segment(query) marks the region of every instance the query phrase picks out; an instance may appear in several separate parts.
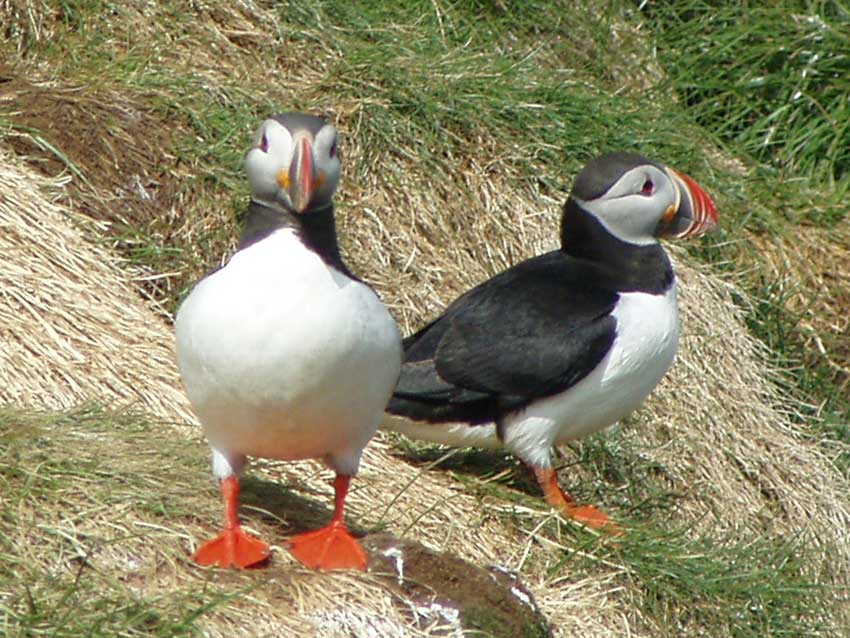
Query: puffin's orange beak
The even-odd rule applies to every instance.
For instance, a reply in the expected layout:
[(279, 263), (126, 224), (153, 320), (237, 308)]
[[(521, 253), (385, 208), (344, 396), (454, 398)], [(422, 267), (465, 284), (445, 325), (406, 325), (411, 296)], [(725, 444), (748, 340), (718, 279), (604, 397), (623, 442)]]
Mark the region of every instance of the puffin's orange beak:
[(678, 206), (671, 206), (662, 218), (656, 230), (656, 236), (665, 238), (680, 239), (695, 237), (714, 230), (718, 223), (718, 214), (714, 203), (704, 190), (691, 178), (686, 174), (667, 168), (667, 172), (671, 177), (679, 193)]
[(312, 152), (312, 139), (305, 136), (297, 140), (295, 152), (288, 172), (288, 187), (291, 201), (295, 212), (301, 213), (307, 208), (318, 185), (316, 178)]

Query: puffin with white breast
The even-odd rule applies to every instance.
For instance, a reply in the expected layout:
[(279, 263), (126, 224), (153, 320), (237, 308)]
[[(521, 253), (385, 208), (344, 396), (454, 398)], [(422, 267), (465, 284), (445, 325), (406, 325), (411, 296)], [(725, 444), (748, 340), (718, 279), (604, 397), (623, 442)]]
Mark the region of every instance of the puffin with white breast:
[(211, 447), (213, 472), (220, 480), (225, 509), (224, 531), (195, 551), (194, 560), (201, 565), (248, 567), (268, 558), (269, 545), (241, 529), (238, 518), (239, 473), (248, 456), (286, 460), (319, 458), (335, 471), (335, 509), (329, 526), (290, 538), (289, 549), (302, 564), (315, 569), (366, 569), (366, 555), (343, 523), (344, 504), (351, 477), (356, 474), (363, 449), (375, 432), (399, 374), (402, 354), (399, 329), (374, 291), (351, 273), (342, 260), (337, 241), (332, 200), (341, 172), (336, 128), (313, 115), (287, 112), (264, 120), (244, 161), (252, 195), (238, 249), (225, 266), (199, 281), (179, 308), (176, 323), (177, 357), (182, 380)]
[(404, 340), (404, 364), (382, 427), (416, 438), (450, 445), (505, 448), (531, 467), (550, 505), (587, 526), (620, 532), (608, 516), (591, 505), (579, 505), (561, 489), (552, 463), (551, 447), (610, 426), (639, 407), (671, 366), (678, 347), (679, 329), (674, 270), (658, 239), (694, 238), (715, 228), (718, 218), (713, 201), (690, 177), (635, 153), (615, 152), (594, 159), (578, 174), (561, 216), (561, 248), (513, 266), (458, 297), (438, 318)]

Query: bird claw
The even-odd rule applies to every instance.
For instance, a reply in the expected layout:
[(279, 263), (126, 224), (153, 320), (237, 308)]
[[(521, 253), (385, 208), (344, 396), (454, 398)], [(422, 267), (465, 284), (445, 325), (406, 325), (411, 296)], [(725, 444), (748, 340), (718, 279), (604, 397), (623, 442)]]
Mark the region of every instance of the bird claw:
[(599, 530), (613, 536), (623, 536), (624, 532), (610, 519), (610, 517), (592, 505), (573, 505), (569, 504), (562, 509), (565, 516), (590, 528)]

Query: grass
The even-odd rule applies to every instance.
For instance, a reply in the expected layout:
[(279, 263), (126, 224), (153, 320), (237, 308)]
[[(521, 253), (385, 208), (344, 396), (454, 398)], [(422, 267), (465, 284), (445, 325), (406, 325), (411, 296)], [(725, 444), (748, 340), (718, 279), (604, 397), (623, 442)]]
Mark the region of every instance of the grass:
[[(211, 614), (225, 615), (242, 606), (252, 606), (275, 590), (263, 573), (230, 579), (211, 579), (188, 564), (185, 538), (200, 534), (194, 519), (199, 511), (206, 516), (219, 505), (213, 491), (198, 492), (197, 485), (208, 481), (204, 446), (167, 433), (138, 415), (85, 406), (72, 411), (47, 413), (5, 408), (0, 412), (0, 481), (5, 506), (0, 521), (0, 627), (4, 636), (201, 636)], [(538, 544), (561, 552), (551, 563), (551, 551), (533, 555), (532, 560), (549, 560), (548, 579), (580, 578), (612, 569), (634, 605), (659, 636), (698, 635), (749, 637), (826, 635), (829, 592), (806, 569), (808, 546), (800, 539), (737, 539), (712, 536), (693, 537), (686, 530), (661, 527), (645, 511), (632, 520), (629, 535), (614, 543), (601, 541), (595, 534), (551, 518), (532, 533)], [(541, 508), (539, 497), (493, 480), (485, 483), (466, 473), (456, 455), (451, 461), (461, 483), (502, 504), (502, 516), (510, 517), (511, 503), (527, 512)], [(623, 467), (640, 462), (618, 451)]]
[[(772, 212), (767, 223), (760, 222), (755, 229), (781, 234), (790, 242), (801, 225), (829, 229), (837, 247), (850, 240), (844, 223), (849, 213), (845, 204), (850, 184), (850, 48), (850, 8), (844, 2), (785, 0), (758, 6), (729, 2), (644, 3), (642, 16), (652, 32), (669, 85), (693, 119), (708, 134), (714, 144), (756, 168), (747, 177), (747, 200), (755, 200)], [(850, 359), (846, 339), (829, 328), (833, 314), (818, 297), (828, 297), (823, 291), (790, 291), (780, 282), (756, 275), (741, 279), (745, 287), (757, 301), (747, 318), (750, 329), (769, 346), (775, 366), (786, 371), (787, 389), (813, 406), (802, 415), (813, 425), (808, 432), (842, 444), (847, 441), (850, 406), (847, 372), (837, 373), (831, 362), (812, 349), (808, 338), (800, 329), (801, 318), (812, 309), (821, 326), (821, 337), (845, 370)], [(842, 446), (835, 459), (844, 474), (848, 476), (848, 453)], [(788, 302), (791, 294), (807, 296), (810, 306), (801, 310)], [(718, 260), (740, 261), (741, 254), (723, 250)], [(824, 263), (825, 269), (841, 266)], [(759, 260), (758, 253), (745, 259)]]
[[(848, 55), (847, 7), (839, 2), (811, 2), (791, 0), (760, 6), (726, 2), (642, 3), (640, 17), (650, 32), (666, 77), (656, 89), (673, 94), (715, 146), (742, 161), (747, 170), (743, 181), (735, 187), (737, 204), (746, 213), (746, 229), (775, 236), (775, 242), (792, 241), (795, 234), (812, 227), (831, 230), (826, 237), (839, 246), (849, 240), (841, 222), (847, 219), (846, 195), (850, 177), (848, 170), (850, 123), (847, 100), (850, 63)], [(847, 400), (838, 398), (847, 378), (828, 374), (823, 359), (810, 354), (797, 329), (798, 315), (789, 309), (775, 282), (747, 276), (740, 280), (749, 292), (777, 310), (764, 322), (759, 311), (749, 317), (754, 332), (778, 351), (781, 361), (804, 364), (810, 371), (794, 374), (798, 391), (817, 404), (822, 396), (832, 397), (833, 410), (848, 411)], [(719, 252), (712, 259), (728, 264), (759, 263), (761, 249), (741, 245)], [(840, 353), (839, 335), (829, 335), (830, 312), (812, 290), (804, 292), (823, 318), (821, 335)]]
[[(153, 171), (170, 174), (174, 165), (190, 167), (192, 176), (173, 187), (200, 211), (217, 210), (214, 220), (175, 232), (173, 219), (139, 219), (113, 225), (115, 242), (133, 264), (148, 274), (178, 273), (149, 285), (147, 293), (171, 311), (187, 286), (231, 245), (247, 194), (240, 162), (250, 131), (264, 113), (291, 108), (337, 113), (345, 127), (356, 129), (358, 157), (347, 165), (347, 180), (397, 190), (394, 161), (415, 158), (416, 171), (441, 178), (449, 190), (465, 188), (456, 178), (458, 168), (473, 163), (494, 165), (525, 190), (561, 198), (582, 164), (604, 149), (631, 149), (661, 158), (699, 178), (711, 171), (695, 141), (706, 137), (675, 105), (626, 92), (609, 71), (636, 54), (640, 47), (621, 37), (618, 50), (610, 49), (611, 17), (589, 1), (581, 17), (544, 1), (506, 9), (488, 2), (461, 4), (443, 9), (429, 2), (410, 1), (389, 6), (320, 2), (280, 4), (278, 46), (290, 48), (304, 67), (294, 67), (291, 80), (254, 86), (256, 60), (228, 52), (237, 72), (223, 75), (202, 49), (209, 30), (179, 4), (165, 3), (143, 18), (151, 24), (169, 24), (186, 34), (175, 43), (168, 29), (142, 27), (131, 10), (97, 2), (63, 3), (56, 36), (30, 48), (29, 52), (51, 62), (57, 79), (120, 92), (143, 110), (156, 113), (157, 126), (172, 133), (173, 143)], [(344, 211), (347, 190), (343, 187), (339, 201)], [(103, 18), (105, 8), (114, 12), (110, 21)], [(317, 45), (326, 53), (316, 58)]]
[(170, 524), (190, 516), (184, 465), (199, 473), (200, 454), (190, 454), (191, 446), (154, 439), (150, 424), (137, 415), (108, 412), (90, 406), (63, 413), (42, 413), (0, 408), (0, 485), (4, 503), (0, 526), (0, 632), (5, 636), (201, 636), (197, 621), (209, 608), (226, 601), (231, 594), (214, 587), (145, 588), (143, 582), (168, 564), (181, 560)]
[[(748, 312), (749, 327), (776, 353), (774, 363), (788, 370), (785, 389), (815, 405), (800, 428), (821, 439), (846, 477), (850, 471), (849, 399), (841, 380), (805, 352), (797, 312), (789, 309), (787, 289), (745, 271), (758, 264), (758, 250), (741, 238), (749, 233), (783, 238), (809, 226), (834, 229), (839, 241), (846, 215), (850, 134), (846, 9), (839, 2), (782, 2), (758, 8), (731, 3), (630, 3), (480, 2), (446, 3), (416, 0), (387, 4), (317, 0), (277, 4), (277, 31), (264, 24), (256, 47), (219, 41), (214, 12), (190, 13), (181, 2), (159, 3), (143, 15), (126, 6), (100, 1), (58, 2), (52, 37), (36, 41), (23, 20), (4, 30), (15, 36), (0, 48), (11, 57), (22, 46), (21, 64), (48, 65), (55, 82), (122, 94), (133, 107), (151, 115), (151, 126), (169, 131), (169, 145), (150, 161), (151, 169), (169, 187), (175, 207), (113, 225), (110, 238), (134, 265), (149, 274), (174, 273), (147, 286), (147, 292), (173, 309), (183, 290), (231, 245), (247, 193), (240, 161), (250, 130), (265, 113), (295, 107), (329, 113), (349, 132), (353, 154), (345, 156), (347, 185), (391, 191), (405, 188), (405, 169), (438, 183), (446, 199), (470, 196), (460, 176), (469, 165), (485, 166), (529, 196), (560, 198), (584, 161), (605, 148), (633, 149), (669, 162), (710, 186), (724, 217), (724, 235), (714, 244), (691, 248), (691, 253), (741, 281), (758, 302)], [(107, 529), (122, 528), (117, 536), (96, 530), (66, 537), (77, 521), (56, 514), (71, 501), (75, 515), (124, 507), (155, 525), (191, 518), (190, 482), (164, 485), (174, 463), (187, 463), (199, 477), (204, 460), (169, 448), (166, 466), (104, 467), (102, 441), (123, 445), (152, 436), (144, 419), (94, 410), (56, 415), (17, 413), (3, 415), (3, 495), (16, 505), (3, 512), (0, 630), (15, 635), (195, 635), (201, 615), (239, 594), (214, 587), (138, 592), (114, 574), (90, 567), (101, 548), (118, 547), (145, 533), (109, 517)], [(674, 533), (651, 525), (674, 510), (678, 494), (664, 487), (663, 467), (654, 467), (616, 437), (599, 437), (582, 444), (579, 459), (596, 477), (572, 486), (583, 499), (596, 500), (601, 484), (615, 503), (639, 503), (629, 514), (642, 530), (615, 551), (574, 536), (591, 549), (583, 555), (566, 549), (558, 572), (575, 569), (580, 577), (613, 563), (624, 585), (634, 586), (636, 609), (662, 635), (792, 636), (825, 633), (823, 593), (805, 567), (807, 540), (745, 540)], [(536, 492), (513, 473), (468, 477), (476, 459), (463, 454), (451, 469), (465, 486), (504, 503), (538, 508)], [(27, 561), (9, 541), (20, 523), (17, 511), (54, 517), (27, 540), (60, 566)], [(83, 163), (52, 144), (47, 134), (0, 114), (0, 122), (44, 141), (46, 150), (87, 178)], [(88, 454), (53, 457), (65, 444), (79, 450), (80, 433), (100, 442)], [(156, 559), (172, 568), (183, 560), (175, 549)], [(342, 188), (339, 209), (346, 214), (351, 188)], [(551, 542), (560, 542), (560, 530), (545, 528)]]
[(695, 2), (664, 4), (647, 3), (645, 13), (659, 44), (660, 57), (675, 89), (697, 122), (739, 154), (746, 154), (789, 175), (801, 175), (845, 188), (850, 174), (850, 105), (846, 99), (850, 89), (850, 32), (846, 27), (850, 11), (844, 3), (831, 1), (785, 0), (760, 6), (748, 6), (730, 2), (713, 3)]
[[(404, 459), (427, 466), (442, 458), (437, 465), (482, 501), (482, 508), (525, 530), (541, 546), (558, 549), (560, 557), (545, 564), (546, 579), (554, 583), (568, 579), (579, 581), (587, 574), (612, 571), (630, 605), (649, 623), (648, 633), (659, 636), (730, 636), (738, 638), (825, 636), (836, 629), (830, 610), (839, 593), (819, 583), (813, 570), (808, 541), (803, 538), (760, 537), (743, 539), (738, 536), (695, 532), (669, 517), (679, 496), (669, 488), (662, 469), (635, 451), (619, 444), (617, 435), (597, 435), (585, 440), (575, 460), (559, 464), (564, 471), (571, 463), (603, 473), (604, 477), (577, 472), (587, 480), (576, 480), (576, 472), (566, 471), (565, 489), (581, 502), (605, 502), (616, 520), (628, 530), (627, 536), (612, 542), (571, 523), (566, 525), (558, 518), (528, 520), (528, 512), (541, 508), (539, 489), (519, 464), (500, 451), (456, 450), (446, 459), (443, 447), (413, 442), (403, 442)], [(626, 503), (639, 504), (625, 510)]]
[[(807, 573), (805, 553), (800, 551), (802, 543), (777, 539), (760, 539), (748, 542), (714, 537), (703, 537), (690, 540), (686, 530), (655, 530), (631, 534), (627, 541), (606, 555), (602, 552), (591, 560), (615, 560), (623, 566), (622, 582), (636, 587), (641, 593), (640, 606), (647, 616), (653, 618), (660, 628), (658, 636), (695, 635), (726, 635), (738, 638), (758, 638), (764, 636), (816, 636), (830, 630), (831, 620), (824, 606), (824, 588), (815, 584)], [(575, 560), (573, 552), (567, 552), (562, 568), (570, 565)]]
[(850, 448), (846, 447), (850, 439), (850, 399), (847, 395), (847, 379), (842, 375), (836, 375), (834, 369), (804, 347), (806, 337), (799, 326), (804, 314), (790, 310), (784, 298), (789, 292), (775, 282), (765, 282), (754, 298), (755, 304), (746, 317), (747, 325), (768, 347), (772, 367), (780, 371), (775, 380), (787, 393), (803, 398), (796, 420), (801, 430), (809, 435), (836, 444), (828, 452), (843, 475), (850, 481)]

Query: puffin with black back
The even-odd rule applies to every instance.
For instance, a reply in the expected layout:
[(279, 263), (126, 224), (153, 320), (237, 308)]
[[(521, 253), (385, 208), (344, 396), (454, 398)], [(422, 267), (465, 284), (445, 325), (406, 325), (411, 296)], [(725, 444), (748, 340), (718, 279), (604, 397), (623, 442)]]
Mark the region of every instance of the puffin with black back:
[(225, 266), (199, 281), (179, 308), (176, 323), (177, 355), (181, 377), (210, 444), (214, 474), (220, 479), (226, 517), (222, 534), (198, 548), (193, 558), (201, 565), (247, 567), (266, 560), (270, 546), (241, 529), (237, 515), (240, 471), (249, 456), (286, 460), (320, 458), (335, 471), (335, 509), (329, 526), (290, 538), (289, 550), (305, 566), (321, 569), (352, 568), (365, 570), (367, 557), (343, 523), (343, 509), (351, 477), (356, 473), (363, 449), (376, 430), (399, 373), (402, 351), (397, 326), (373, 290), (352, 274), (342, 260), (337, 241), (332, 200), (341, 172), (336, 128), (311, 114), (283, 113), (263, 121), (244, 160), (252, 196), (238, 249)]
[(616, 525), (593, 505), (579, 505), (561, 489), (551, 459), (552, 446), (588, 435), (623, 419), (646, 399), (672, 364), (678, 345), (679, 331), (675, 271), (658, 238), (693, 238), (715, 228), (718, 214), (711, 199), (690, 177), (637, 154), (617, 152), (593, 159), (579, 174), (562, 212), (560, 249), (524, 261), (471, 289), (449, 305), (440, 316), (404, 340), (404, 360), (401, 375), (382, 427), (416, 438), (455, 446), (504, 447), (532, 468), (548, 503), (571, 518), (592, 527), (618, 532)]

